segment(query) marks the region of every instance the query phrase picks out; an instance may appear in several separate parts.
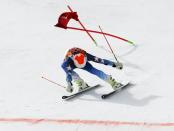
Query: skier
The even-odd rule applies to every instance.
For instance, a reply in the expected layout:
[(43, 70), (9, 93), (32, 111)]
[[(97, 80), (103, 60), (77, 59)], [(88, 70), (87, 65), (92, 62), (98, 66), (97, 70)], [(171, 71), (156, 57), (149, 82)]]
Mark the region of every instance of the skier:
[(88, 72), (97, 76), (101, 79), (109, 83), (114, 90), (120, 86), (122, 84), (118, 82), (109, 75), (100, 70), (99, 70), (92, 66), (89, 62), (91, 61), (102, 64), (111, 66), (121, 70), (123, 67), (122, 63), (118, 62), (114, 62), (104, 59), (99, 58), (88, 53), (84, 50), (79, 48), (70, 48), (66, 54), (62, 67), (66, 73), (66, 78), (67, 84), (66, 91), (70, 92), (71, 94), (73, 91), (73, 87), (72, 80), (77, 84), (78, 90), (79, 91), (80, 91), (88, 87), (89, 87), (87, 83), (73, 70), (76, 68), (82, 69), (88, 71)]

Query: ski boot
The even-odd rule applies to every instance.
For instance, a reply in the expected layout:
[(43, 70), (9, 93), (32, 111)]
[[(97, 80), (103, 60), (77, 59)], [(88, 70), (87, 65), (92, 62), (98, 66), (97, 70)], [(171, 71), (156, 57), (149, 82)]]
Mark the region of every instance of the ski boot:
[(72, 93), (73, 91), (72, 83), (70, 82), (66, 83), (68, 84), (66, 88), (65, 88), (67, 92)]
[(83, 79), (79, 79), (75, 81), (76, 84), (78, 88), (78, 92), (80, 92), (81, 90), (85, 90), (84, 89), (89, 87), (87, 83), (85, 83)]
[(110, 84), (114, 90), (118, 90), (119, 88), (120, 86), (121, 88), (122, 84), (118, 82), (113, 78), (110, 76), (109, 76), (106, 81), (106, 82)]

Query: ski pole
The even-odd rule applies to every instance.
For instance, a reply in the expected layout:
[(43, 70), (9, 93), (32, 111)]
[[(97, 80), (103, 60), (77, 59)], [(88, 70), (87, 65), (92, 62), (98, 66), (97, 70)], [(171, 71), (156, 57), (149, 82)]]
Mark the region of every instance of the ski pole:
[[(78, 20), (79, 23), (89, 36), (92, 40), (97, 47), (97, 42), (95, 40), (87, 30), (84, 25), (83, 25), (79, 19)], [(69, 5), (67, 6), (72, 13), (73, 11)]]
[(42, 78), (48, 81), (61, 87), (66, 88), (66, 87), (57, 83), (53, 81), (48, 79), (48, 78), (42, 76), (41, 78)]
[(111, 47), (108, 40), (107, 39), (103, 32), (103, 31), (99, 25), (99, 28), (101, 31), (109, 47), (116, 61), (119, 62)]

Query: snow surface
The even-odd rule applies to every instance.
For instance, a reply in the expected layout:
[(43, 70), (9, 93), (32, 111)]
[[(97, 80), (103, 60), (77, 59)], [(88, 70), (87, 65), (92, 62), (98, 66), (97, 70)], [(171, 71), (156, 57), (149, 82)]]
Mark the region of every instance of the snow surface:
[[(174, 45), (173, 41), (174, 31), (174, 7), (173, 9), (174, 1), (170, 0), (139, 0), (135, 1), (125, 0), (87, 0), (73, 1), (51, 0), (1, 0), (0, 5), (0, 101), (0, 118), (29, 118), (74, 120), (78, 119), (83, 120), (108, 121), (127, 122), (158, 123), (174, 123), (174, 91), (173, 87), (174, 69), (174, 62), (172, 57), (174, 57)], [(120, 40), (107, 37), (119, 59), (124, 65), (123, 71), (119, 71), (113, 68), (93, 63), (94, 66), (101, 69), (115, 78), (119, 80), (129, 79), (133, 85), (122, 92), (106, 100), (101, 100), (100, 95), (110, 90), (109, 85), (86, 72), (79, 70), (75, 70), (90, 84), (101, 83), (103, 86), (87, 93), (70, 101), (64, 101), (60, 99), (63, 94), (67, 94), (64, 89), (41, 78), (44, 76), (61, 84), (66, 86), (65, 74), (60, 66), (67, 50), (72, 47), (80, 47), (93, 54), (99, 57), (114, 60), (112, 54), (95, 46), (85, 32), (58, 29), (53, 26), (57, 21), (58, 16), (63, 12), (68, 10), (66, 5), (70, 5), (74, 10), (78, 12), (80, 20), (90, 29), (98, 30), (98, 24), (102, 27), (104, 31), (121, 36), (133, 41), (137, 45), (134, 47)], [(45, 131), (78, 131), (96, 130), (107, 131), (111, 130), (126, 131), (174, 131), (174, 126), (155, 126), (151, 127), (134, 125), (123, 125), (117, 126), (111, 125), (69, 124), (43, 123), (34, 124), (5, 122), (0, 119), (0, 130), (5, 131), (36, 131), (40, 130)], [(102, 35), (92, 34), (95, 38), (99, 45), (109, 49)], [(76, 21), (70, 21), (71, 26), (81, 27)]]

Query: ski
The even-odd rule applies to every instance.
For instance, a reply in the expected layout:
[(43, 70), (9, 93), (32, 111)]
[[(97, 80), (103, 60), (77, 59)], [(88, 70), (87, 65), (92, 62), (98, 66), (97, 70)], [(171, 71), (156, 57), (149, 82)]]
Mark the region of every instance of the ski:
[(67, 100), (68, 100), (79, 95), (84, 93), (85, 92), (98, 87), (101, 85), (99, 84), (98, 84), (94, 86), (88, 86), (90, 87), (83, 89), (85, 90), (81, 90), (81, 91), (70, 95), (66, 95), (62, 96), (62, 99)]
[(105, 99), (110, 96), (121, 91), (121, 90), (126, 87), (131, 83), (128, 82), (124, 84), (119, 87), (118, 88), (118, 89), (110, 92), (106, 94), (104, 94), (100, 97), (103, 99)]

